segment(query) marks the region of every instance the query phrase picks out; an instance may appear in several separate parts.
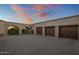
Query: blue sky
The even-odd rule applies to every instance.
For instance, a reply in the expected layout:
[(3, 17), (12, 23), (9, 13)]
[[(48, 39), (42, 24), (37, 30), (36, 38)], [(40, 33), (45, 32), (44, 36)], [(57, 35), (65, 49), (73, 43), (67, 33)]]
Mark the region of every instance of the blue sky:
[(50, 4), (52, 5), (49, 4), (45, 5), (47, 4), (42, 5), (44, 4), (41, 5), (27, 4), (11, 5), (12, 4), (0, 4), (0, 19), (3, 20), (11, 22), (24, 23), (35, 23), (45, 21), (52, 20), (65, 17), (69, 16), (78, 15), (79, 15), (79, 4), (62, 4), (56, 5)]

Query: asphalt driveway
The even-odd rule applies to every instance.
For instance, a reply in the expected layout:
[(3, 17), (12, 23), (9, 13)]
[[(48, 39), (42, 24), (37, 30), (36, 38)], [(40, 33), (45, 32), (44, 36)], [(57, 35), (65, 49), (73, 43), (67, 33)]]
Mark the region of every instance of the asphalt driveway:
[(33, 35), (21, 35), (15, 36), (17, 35), (13, 36), (8, 36), (0, 37), (0, 54), (3, 55), (3, 54), (6, 55), (6, 54), (9, 55), (75, 55), (79, 54), (79, 40), (66, 39), (62, 38), (56, 38), (47, 36)]

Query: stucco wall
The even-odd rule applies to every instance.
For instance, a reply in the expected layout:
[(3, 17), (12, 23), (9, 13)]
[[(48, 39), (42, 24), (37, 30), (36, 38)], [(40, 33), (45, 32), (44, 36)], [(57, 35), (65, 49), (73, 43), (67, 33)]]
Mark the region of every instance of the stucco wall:
[[(57, 20), (51, 20), (52, 21), (40, 22), (40, 23), (33, 24), (35, 25), (35, 29), (36, 27), (55, 26), (55, 37), (58, 37), (59, 32), (58, 31), (59, 29), (58, 28), (59, 26), (65, 26), (65, 25), (78, 25), (78, 37), (79, 37), (79, 15), (76, 15), (76, 16), (65, 17), (65, 18), (57, 19)], [(35, 31), (35, 34), (36, 34), (36, 31)], [(43, 32), (45, 32), (43, 31)], [(78, 39), (79, 39), (79, 38)]]
[(26, 24), (14, 23), (10, 22), (6, 22), (5, 25), (5, 33), (7, 36), (7, 31), (8, 27), (13, 26), (15, 26), (19, 28), (19, 34), (22, 34), (22, 30), (24, 27), (28, 27), (30, 26)]
[(25, 24), (15, 23), (3, 21), (0, 21), (0, 34), (7, 35), (7, 31), (8, 27), (13, 26), (15, 26), (19, 28), (19, 33), (21, 34), (23, 33), (21, 33), (23, 28), (25, 27), (29, 27), (31, 25)]
[(4, 23), (6, 23), (4, 21), (0, 21), (0, 36), (1, 34), (5, 34), (4, 30), (5, 32), (5, 27)]

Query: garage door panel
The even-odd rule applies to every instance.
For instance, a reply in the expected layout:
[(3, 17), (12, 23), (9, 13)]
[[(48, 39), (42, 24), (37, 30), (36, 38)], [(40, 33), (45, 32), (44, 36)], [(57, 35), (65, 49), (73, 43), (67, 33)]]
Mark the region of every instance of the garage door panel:
[(68, 38), (74, 39), (78, 39), (78, 26), (77, 25), (73, 25), (71, 26), (60, 26), (59, 29), (59, 37)]
[(45, 27), (45, 35), (50, 36), (54, 36), (55, 34), (55, 27), (51, 27), (53, 26), (49, 27)]
[(42, 29), (44, 28), (40, 27), (36, 27), (36, 34), (41, 35), (42, 35), (42, 31), (43, 33)]

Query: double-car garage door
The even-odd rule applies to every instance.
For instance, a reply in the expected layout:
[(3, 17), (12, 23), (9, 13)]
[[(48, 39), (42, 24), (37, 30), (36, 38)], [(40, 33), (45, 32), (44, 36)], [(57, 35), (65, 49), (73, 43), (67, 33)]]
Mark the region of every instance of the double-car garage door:
[(59, 29), (59, 37), (68, 38), (74, 39), (78, 39), (78, 26), (76, 25), (72, 25), (74, 26), (60, 26)]
[[(70, 25), (66, 26), (59, 26), (59, 32), (58, 30), (59, 34), (59, 37), (62, 38), (67, 38), (74, 39), (78, 39), (78, 26), (76, 25)], [(46, 29), (44, 31), (46, 32), (44, 32), (46, 36), (55, 36), (55, 26), (49, 26), (44, 28)], [(37, 27), (36, 29), (36, 33), (40, 35), (44, 34), (43, 33), (43, 27)]]

